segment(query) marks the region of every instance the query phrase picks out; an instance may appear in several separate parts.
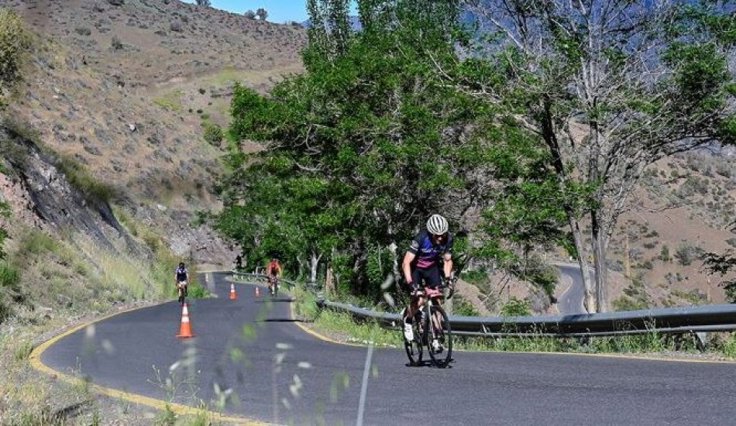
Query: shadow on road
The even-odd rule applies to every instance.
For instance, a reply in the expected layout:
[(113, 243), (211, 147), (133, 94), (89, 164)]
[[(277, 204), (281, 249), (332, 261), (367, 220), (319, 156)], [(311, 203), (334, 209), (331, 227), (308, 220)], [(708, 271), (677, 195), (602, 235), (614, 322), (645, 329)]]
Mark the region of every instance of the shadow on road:
[(273, 318), (271, 319), (266, 319), (256, 322), (288, 322), (295, 323), (297, 322), (302, 323), (306, 322), (300, 319), (282, 318)]

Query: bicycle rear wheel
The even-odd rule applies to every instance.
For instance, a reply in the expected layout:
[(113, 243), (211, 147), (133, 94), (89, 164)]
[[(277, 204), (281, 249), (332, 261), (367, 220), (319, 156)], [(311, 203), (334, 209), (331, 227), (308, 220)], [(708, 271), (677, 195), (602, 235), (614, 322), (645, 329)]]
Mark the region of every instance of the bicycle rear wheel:
[[(412, 324), (414, 340), (410, 341), (407, 341), (403, 332), (403, 325), (399, 328), (404, 342), (405, 350), (411, 366), (421, 365), (423, 357), (423, 347), (421, 343), (422, 333), (421, 335), (418, 319), (415, 319)], [(403, 310), (400, 316), (403, 320), (404, 315), (404, 311)]]
[[(439, 368), (444, 368), (448, 366), (452, 359), (452, 335), (449, 320), (445, 312), (441, 306), (430, 305), (430, 315), (427, 315), (425, 321), (425, 328), (424, 332), (426, 337), (427, 349), (433, 364)], [(435, 340), (440, 344), (439, 348), (434, 347), (433, 343)], [(431, 318), (436, 318), (432, 322)]]

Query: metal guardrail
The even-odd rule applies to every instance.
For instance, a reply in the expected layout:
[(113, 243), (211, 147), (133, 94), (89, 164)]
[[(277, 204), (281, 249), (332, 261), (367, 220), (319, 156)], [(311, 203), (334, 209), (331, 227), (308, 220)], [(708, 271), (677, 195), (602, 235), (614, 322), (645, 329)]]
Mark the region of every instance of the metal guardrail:
[[(484, 317), (452, 316), (448, 317), (454, 333), (461, 335), (495, 337), (534, 336), (566, 337), (603, 336), (650, 333), (693, 333), (736, 330), (736, 304), (713, 305), (592, 314), (560, 315), (532, 317)], [(400, 319), (399, 314), (378, 312), (350, 305), (322, 300), (317, 303), (322, 307), (350, 312), (353, 316), (364, 319), (371, 318), (386, 326), (393, 327)]]
[[(450, 322), (454, 334), (471, 336), (500, 337), (539, 336), (556, 337), (611, 336), (650, 333), (675, 334), (732, 331), (736, 329), (736, 304), (720, 304), (699, 306), (667, 308), (607, 313), (541, 316), (531, 317), (487, 317), (449, 316)], [(354, 317), (362, 319), (373, 319), (387, 327), (395, 327), (400, 320), (399, 313), (379, 312), (347, 304), (320, 299), (316, 302), (322, 308), (327, 308), (351, 313)], [(234, 274), (250, 278), (256, 281), (267, 281), (267, 275), (233, 271)], [(298, 283), (282, 279), (281, 283), (286, 283), (288, 287), (294, 287)]]

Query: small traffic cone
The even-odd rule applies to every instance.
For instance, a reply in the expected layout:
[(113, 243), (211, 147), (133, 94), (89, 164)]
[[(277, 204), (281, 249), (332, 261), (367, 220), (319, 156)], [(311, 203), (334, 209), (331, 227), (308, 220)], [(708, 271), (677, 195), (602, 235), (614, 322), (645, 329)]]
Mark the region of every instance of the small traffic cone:
[(231, 285), (229, 297), (230, 300), (237, 300), (237, 294), (233, 283), (231, 283)]
[(190, 338), (195, 336), (192, 331), (191, 324), (188, 311), (188, 304), (184, 303), (182, 309), (182, 316), (179, 335), (178, 333), (176, 337), (181, 338)]
[(255, 297), (260, 297), (260, 289), (257, 285), (255, 288)]

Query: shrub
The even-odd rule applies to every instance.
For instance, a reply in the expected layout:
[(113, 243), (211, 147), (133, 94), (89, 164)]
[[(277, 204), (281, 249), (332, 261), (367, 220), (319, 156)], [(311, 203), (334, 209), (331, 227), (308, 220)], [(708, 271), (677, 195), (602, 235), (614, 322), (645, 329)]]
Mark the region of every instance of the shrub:
[(246, 10), (248, 11), (244, 12), (244, 16), (248, 19), (254, 20), (256, 17), (256, 13), (252, 10)]
[(199, 6), (210, 7), (211, 5), (211, 1), (209, 0), (196, 0), (196, 4)]
[(124, 46), (120, 39), (116, 36), (113, 36), (111, 40), (111, 47), (115, 50), (119, 50), (123, 49)]
[(223, 138), (223, 132), (221, 128), (215, 124), (207, 123), (203, 126), (205, 127), (204, 134), (204, 139), (209, 143), (215, 146), (219, 146)]
[(480, 314), (471, 303), (460, 297), (457, 294), (454, 298), (454, 307), (453, 315), (466, 316), (479, 316)]
[(20, 281), (20, 274), (17, 269), (4, 262), (0, 263), (0, 323), (1, 323), (12, 314), (12, 305), (23, 300), (19, 285)]
[(85, 36), (89, 36), (91, 35), (91, 31), (89, 28), (85, 27), (77, 27), (76, 29), (75, 27), (75, 32), (80, 35)]
[(32, 255), (38, 255), (50, 252), (54, 252), (59, 249), (58, 243), (45, 233), (41, 231), (34, 230), (23, 236), (20, 243), (20, 247), (15, 256), (20, 259), (24, 259)]
[(188, 287), (188, 297), (195, 299), (200, 299), (204, 298), (209, 297), (209, 292), (198, 282), (192, 282)]
[(170, 23), (170, 30), (174, 32), (182, 32), (183, 28), (182, 22), (179, 20), (175, 20)]
[(103, 202), (109, 202), (115, 192), (112, 187), (95, 179), (81, 164), (69, 157), (61, 157), (58, 166), (59, 170), (66, 176), (70, 185), (78, 190), (88, 202), (92, 203)]
[(520, 300), (514, 297), (512, 297), (501, 309), (500, 315), (504, 317), (523, 316), (531, 316), (531, 308), (529, 302), (525, 300)]
[(670, 255), (669, 249), (667, 245), (663, 245), (660, 252), (659, 259), (663, 261), (664, 262), (668, 262), (672, 260), (671, 256)]
[(703, 251), (702, 249), (686, 244), (679, 247), (678, 248), (674, 256), (678, 261), (681, 265), (686, 266), (690, 265), (693, 261), (702, 255)]
[(20, 275), (18, 271), (14, 268), (6, 263), (0, 263), (0, 288), (9, 288), (15, 290), (19, 290), (18, 286), (20, 279)]
[(645, 260), (645, 261), (641, 263), (640, 267), (644, 269), (650, 270), (653, 269), (653, 264), (651, 260)]
[(646, 309), (648, 306), (646, 302), (640, 299), (636, 299), (626, 296), (622, 296), (614, 301), (613, 302), (612, 307), (614, 311), (630, 311)]
[(9, 9), (0, 8), (0, 106), (4, 104), (3, 97), (7, 89), (17, 82), (21, 80), (21, 69), (25, 53), (30, 46), (30, 37), (25, 28), (22, 19), (13, 11)]
[(124, 4), (124, 0), (108, 0), (108, 3), (114, 6), (120, 6)]

